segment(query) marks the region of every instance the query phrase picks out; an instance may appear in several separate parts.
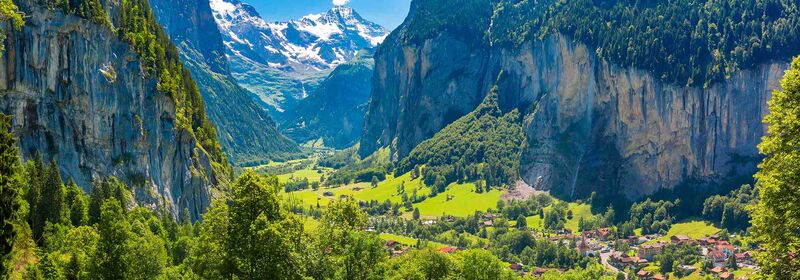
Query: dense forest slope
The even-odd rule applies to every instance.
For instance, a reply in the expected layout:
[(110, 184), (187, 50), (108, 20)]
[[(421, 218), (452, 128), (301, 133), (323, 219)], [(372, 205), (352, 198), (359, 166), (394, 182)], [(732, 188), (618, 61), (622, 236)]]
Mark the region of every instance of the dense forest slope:
[(325, 146), (340, 149), (348, 148), (357, 142), (362, 132), (364, 116), (370, 96), (374, 62), (370, 51), (366, 50), (349, 62), (339, 65), (321, 84), (314, 93), (307, 98), (299, 102), (298, 106), (287, 113), (286, 121), (282, 126), (285, 130), (287, 135), (301, 143), (321, 139)]
[(251, 93), (239, 86), (231, 74), (222, 38), (208, 1), (172, 0), (150, 0), (155, 16), (181, 52), (181, 57), (197, 82), (211, 120), (218, 128), (217, 132), (223, 149), (228, 154), (233, 165), (247, 165), (258, 162), (271, 160), (280, 160), (300, 152), (296, 144), (281, 134), (266, 109), (255, 99)]
[[(587, 195), (593, 191), (622, 192), (630, 198), (650, 194), (662, 188), (672, 188), (688, 181), (719, 183), (722, 179), (749, 178), (755, 171), (759, 157), (756, 146), (765, 130), (761, 121), (767, 112), (766, 103), (788, 64), (792, 46), (800, 45), (797, 32), (785, 25), (797, 21), (797, 4), (784, 1), (707, 1), (706, 5), (681, 6), (684, 1), (651, 1), (643, 4), (609, 1), (541, 1), (415, 0), (408, 18), (377, 51), (372, 98), (361, 143), (361, 155), (368, 155), (382, 147), (391, 147), (393, 160), (402, 160), (420, 143), (436, 134), (442, 128), (475, 109), (492, 86), (498, 85), (500, 106), (505, 110), (520, 109), (527, 144), (520, 158), (520, 175), (529, 184), (570, 196)], [(748, 25), (747, 32), (714, 31)], [(605, 22), (611, 29), (592, 28), (594, 21)], [(713, 45), (720, 35), (725, 35), (727, 44)], [(678, 6), (691, 8), (685, 13), (674, 13)], [(597, 34), (611, 35), (611, 31), (622, 33), (610, 39)], [(698, 61), (715, 53), (717, 60)], [(758, 42), (761, 47), (745, 46), (744, 42)], [(684, 29), (684, 21), (697, 28)], [(496, 83), (496, 78), (502, 71), (504, 77)], [(706, 23), (714, 15), (713, 20), (722, 24)], [(650, 53), (654, 48), (660, 52), (657, 56)], [(658, 56), (657, 62), (644, 59)], [(783, 35), (773, 33), (781, 30), (788, 31)]]
[(189, 73), (182, 68), (176, 49), (155, 22), (146, 1), (107, 2), (102, 6), (97, 2), (81, 2), (78, 7), (66, 2), (21, 0), (16, 2), (26, 14), (26, 25), (19, 31), (10, 31), (0, 67), (0, 111), (14, 117), (13, 128), (25, 159), (39, 153), (47, 160), (57, 160), (62, 176), (71, 178), (87, 192), (95, 181), (114, 175), (131, 187), (138, 201), (153, 208), (164, 207), (175, 217), (186, 208), (194, 219), (204, 212), (216, 190), (230, 180), (230, 168), (217, 140), (214, 129), (206, 117), (203, 101)]

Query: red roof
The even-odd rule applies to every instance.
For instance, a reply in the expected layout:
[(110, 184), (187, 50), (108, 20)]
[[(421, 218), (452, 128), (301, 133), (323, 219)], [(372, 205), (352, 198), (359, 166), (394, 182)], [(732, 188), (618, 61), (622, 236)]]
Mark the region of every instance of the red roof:
[(660, 274), (656, 274), (653, 278), (655, 280), (665, 280), (665, 279), (664, 275)]
[(712, 273), (717, 274), (721, 273), (725, 271), (725, 268), (721, 267), (714, 267), (711, 271)]
[(649, 275), (650, 274), (649, 272), (644, 270), (641, 270), (635, 274), (640, 277), (645, 277)]
[(724, 272), (719, 275), (720, 279), (733, 279), (733, 274), (732, 274), (728, 272)]
[(437, 251), (444, 253), (453, 253), (457, 251), (458, 249), (454, 247), (445, 247), (440, 249)]
[(515, 263), (511, 264), (510, 264), (509, 268), (513, 270), (516, 271), (522, 270), (523, 266), (519, 264)]

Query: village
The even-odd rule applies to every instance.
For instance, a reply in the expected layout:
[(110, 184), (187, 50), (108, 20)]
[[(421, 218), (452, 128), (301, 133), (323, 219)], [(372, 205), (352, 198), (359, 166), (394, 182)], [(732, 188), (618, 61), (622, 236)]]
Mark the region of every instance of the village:
[[(742, 247), (736, 246), (729, 241), (727, 236), (713, 235), (695, 239), (685, 235), (676, 235), (668, 236), (657, 234), (618, 237), (613, 228), (598, 228), (590, 231), (574, 232), (568, 229), (564, 229), (556, 233), (534, 230), (529, 230), (537, 239), (544, 238), (556, 243), (571, 247), (582, 255), (597, 259), (609, 272), (625, 275), (625, 279), (654, 280), (679, 279), (691, 275), (700, 275), (699, 279), (713, 279), (732, 280), (748, 279), (750, 274), (737, 276), (731, 268), (744, 269), (751, 272), (759, 271), (751, 252)], [(659, 257), (669, 249), (678, 247), (687, 248), (698, 256), (696, 263), (680, 263), (676, 259), (672, 276), (659, 273)], [(525, 275), (536, 277), (554, 270), (561, 272), (567, 271), (561, 268), (529, 267), (519, 263), (508, 263), (508, 268), (521, 276)], [(409, 245), (393, 240), (387, 240), (385, 245), (393, 257), (401, 255), (411, 249)], [(486, 212), (479, 224), (483, 228), (493, 228), (495, 215)], [(441, 246), (435, 249), (440, 252), (451, 254), (461, 249), (450, 246)], [(436, 220), (425, 220), (421, 223), (428, 226), (436, 223)]]

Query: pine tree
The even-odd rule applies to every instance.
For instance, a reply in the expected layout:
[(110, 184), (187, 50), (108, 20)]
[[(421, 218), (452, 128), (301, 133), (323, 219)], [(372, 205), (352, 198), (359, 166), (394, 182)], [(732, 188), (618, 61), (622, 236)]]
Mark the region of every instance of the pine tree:
[(59, 224), (64, 224), (69, 220), (68, 216), (67, 207), (64, 207), (65, 201), (65, 190), (60, 175), (59, 169), (54, 160), (45, 169), (41, 195), (38, 204), (34, 210), (37, 215), (34, 215), (35, 227), (33, 228), (35, 240), (40, 240), (46, 223)]
[(21, 169), (19, 155), (15, 140), (11, 132), (11, 118), (7, 116), (0, 114), (0, 276), (4, 276), (7, 269), (6, 264), (8, 255), (11, 253), (13, 243), (17, 234), (16, 226), (20, 221), (19, 211), (22, 204), (21, 196), (22, 188), (22, 181), (20, 177)]
[(761, 273), (769, 279), (800, 279), (800, 257), (796, 257), (800, 252), (800, 190), (797, 185), (800, 180), (800, 123), (798, 116), (800, 108), (800, 57), (795, 59), (781, 82), (782, 90), (774, 93), (769, 105), (769, 114), (764, 121), (769, 125), (768, 134), (759, 146), (760, 152), (766, 156), (760, 166), (760, 170), (756, 176), (760, 198), (753, 214), (752, 227), (753, 234), (763, 247), (764, 251), (756, 255), (762, 269)]

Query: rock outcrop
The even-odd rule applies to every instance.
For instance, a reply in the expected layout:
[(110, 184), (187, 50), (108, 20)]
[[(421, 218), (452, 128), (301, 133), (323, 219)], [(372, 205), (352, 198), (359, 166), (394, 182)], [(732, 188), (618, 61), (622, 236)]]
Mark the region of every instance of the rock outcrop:
[[(391, 147), (393, 160), (403, 159), (418, 144), (431, 137), (449, 123), (473, 110), (493, 85), (499, 86), (501, 107), (505, 110), (518, 109), (522, 112), (527, 144), (520, 159), (521, 177), (530, 185), (574, 197), (585, 196), (594, 191), (621, 193), (633, 199), (688, 182), (720, 183), (731, 178), (752, 176), (760, 158), (756, 147), (766, 130), (761, 121), (767, 112), (766, 104), (789, 62), (775, 61), (745, 70), (707, 89), (679, 86), (663, 82), (642, 70), (623, 68), (597, 57), (596, 52), (559, 34), (511, 47), (475, 45), (445, 32), (422, 42), (403, 42), (393, 33), (377, 52), (372, 97), (360, 146), (363, 157), (383, 147)], [(405, 24), (396, 33), (411, 27)]]
[(172, 98), (156, 90), (157, 80), (145, 74), (134, 50), (107, 27), (97, 25), (86, 20), (54, 11), (26, 2), (20, 6), (27, 13), (26, 24), (22, 30), (9, 32), (5, 52), (0, 60), (0, 111), (14, 117), (14, 128), (24, 157), (29, 158), (36, 153), (41, 153), (46, 160), (58, 161), (62, 176), (71, 178), (86, 191), (90, 191), (93, 181), (109, 176), (116, 176), (131, 187), (138, 202), (154, 209), (165, 207), (176, 217), (186, 208), (194, 220), (205, 211), (220, 184), (229, 178), (216, 171), (208, 155), (197, 143), (192, 133), (176, 126), (176, 106)]

